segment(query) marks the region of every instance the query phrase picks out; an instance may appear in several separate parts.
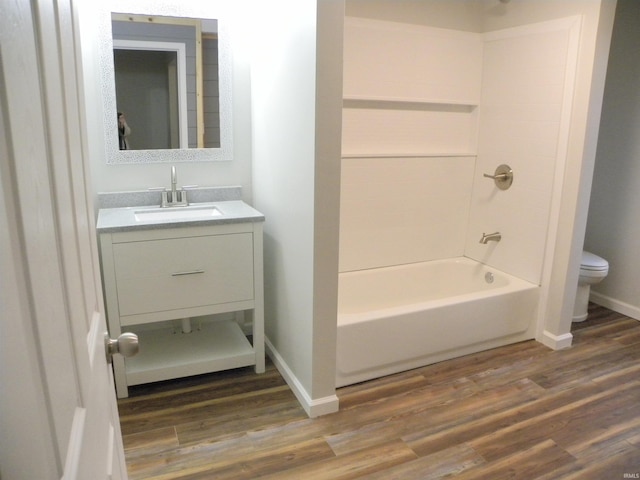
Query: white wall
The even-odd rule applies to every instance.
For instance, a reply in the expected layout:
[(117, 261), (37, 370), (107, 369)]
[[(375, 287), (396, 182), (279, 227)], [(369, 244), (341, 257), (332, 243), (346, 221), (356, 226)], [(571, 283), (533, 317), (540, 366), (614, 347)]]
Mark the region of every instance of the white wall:
[(620, 312), (640, 320), (640, 257), (639, 253), (640, 229), (640, 110), (640, 90), (637, 82), (640, 77), (640, 29), (637, 24), (640, 17), (640, 3), (636, 0), (618, 0), (606, 81), (603, 107), (585, 242), (585, 249), (606, 258), (610, 265), (609, 275), (602, 283), (592, 287), (592, 300)]
[(246, 24), (255, 41), (251, 72), (252, 86), (254, 203), (265, 215), (265, 332), (272, 357), (308, 413), (313, 416), (338, 409), (335, 394), (335, 343), (337, 308), (337, 258), (342, 57), (342, 33), (343, 4), (341, 0), (317, 2), (313, 0), (281, 0), (254, 4), (252, 14), (257, 23)]
[[(94, 193), (145, 189), (159, 186), (166, 187), (170, 186), (170, 163), (158, 164), (147, 164), (107, 165), (105, 154), (103, 122), (103, 100), (100, 88), (102, 81), (100, 59), (101, 55), (99, 34), (105, 10), (83, 2), (80, 7), (82, 36), (84, 83), (87, 93), (88, 114), (87, 123), (88, 127), (89, 149), (91, 153), (91, 170), (93, 181), (92, 189)], [(230, 162), (192, 162), (176, 163), (179, 185), (219, 186), (232, 185), (241, 185), (243, 189), (243, 199), (251, 204), (252, 198), (251, 156), (251, 111), (250, 78), (248, 60), (241, 50), (236, 53), (234, 45), (233, 60), (233, 110), (234, 160)], [(233, 23), (231, 31), (235, 38), (235, 31), (241, 27), (244, 16), (244, 10), (239, 21), (237, 17), (227, 19)], [(211, 7), (213, 17), (220, 7), (213, 1)], [(242, 48), (243, 44), (242, 40), (237, 40), (238, 48)], [(198, 11), (207, 8), (200, 5)]]

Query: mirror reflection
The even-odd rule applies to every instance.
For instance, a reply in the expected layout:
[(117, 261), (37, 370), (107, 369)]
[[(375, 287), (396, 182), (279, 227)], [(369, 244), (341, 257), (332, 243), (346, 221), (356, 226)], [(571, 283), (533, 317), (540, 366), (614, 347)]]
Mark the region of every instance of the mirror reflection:
[(220, 148), (220, 109), (218, 43), (218, 21), (212, 20), (112, 13), (113, 50), (119, 150), (143, 150), (199, 148)]

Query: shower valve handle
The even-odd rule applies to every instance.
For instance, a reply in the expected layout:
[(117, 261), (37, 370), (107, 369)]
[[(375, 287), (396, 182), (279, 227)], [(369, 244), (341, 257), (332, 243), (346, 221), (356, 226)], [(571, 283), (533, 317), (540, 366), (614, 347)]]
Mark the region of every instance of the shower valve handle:
[(513, 181), (513, 173), (512, 168), (505, 164), (500, 164), (496, 169), (494, 175), (487, 174), (483, 174), (484, 177), (489, 178), (494, 180), (496, 187), (502, 190), (506, 190), (512, 185)]
[(485, 174), (487, 173), (483, 174), (484, 177), (489, 178), (496, 180), (503, 180), (509, 178), (510, 176), (509, 174), (505, 173), (495, 175)]

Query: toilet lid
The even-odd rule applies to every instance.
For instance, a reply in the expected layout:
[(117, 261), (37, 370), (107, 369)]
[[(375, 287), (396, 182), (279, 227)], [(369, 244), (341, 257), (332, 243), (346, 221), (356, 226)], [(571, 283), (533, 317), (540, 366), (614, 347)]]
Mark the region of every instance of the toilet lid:
[(602, 258), (594, 254), (587, 251), (583, 251), (581, 265), (581, 270), (596, 271), (600, 271), (608, 269), (608, 262)]

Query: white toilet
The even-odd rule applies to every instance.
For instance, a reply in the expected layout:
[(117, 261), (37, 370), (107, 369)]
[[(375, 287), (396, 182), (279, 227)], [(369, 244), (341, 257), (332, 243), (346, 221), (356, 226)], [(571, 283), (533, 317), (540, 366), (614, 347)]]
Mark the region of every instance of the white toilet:
[(581, 322), (587, 319), (588, 313), (588, 305), (591, 285), (599, 283), (607, 276), (609, 268), (608, 262), (604, 259), (594, 254), (587, 251), (583, 251), (580, 270), (578, 286), (573, 316), (573, 322)]

